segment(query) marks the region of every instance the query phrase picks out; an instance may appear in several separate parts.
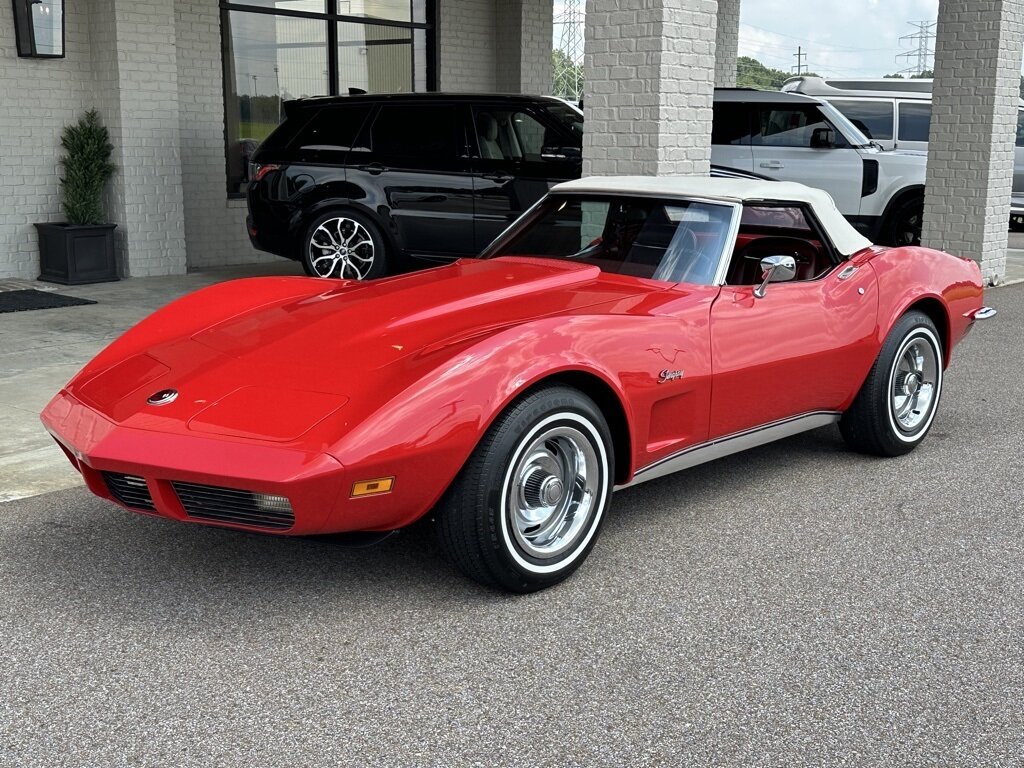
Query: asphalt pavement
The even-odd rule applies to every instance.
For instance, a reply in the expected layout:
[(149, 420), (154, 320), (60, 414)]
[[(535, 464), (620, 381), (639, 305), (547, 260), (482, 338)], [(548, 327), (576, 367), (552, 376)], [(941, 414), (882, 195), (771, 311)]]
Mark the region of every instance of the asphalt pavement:
[(132, 515), (75, 489), (0, 505), (0, 766), (621, 766), (625, 765), (812, 766), (1024, 766), (1024, 528), (1022, 521), (1024, 284), (990, 291), (998, 317), (977, 329), (955, 354), (933, 430), (919, 450), (902, 459), (871, 459), (847, 452), (835, 428), (823, 429), (619, 493), (595, 550), (573, 579), (549, 591), (520, 598), (486, 591), (459, 577), (441, 558), (426, 529), (404, 533), (372, 549), (351, 550), (326, 540), (293, 540), (247, 535)]

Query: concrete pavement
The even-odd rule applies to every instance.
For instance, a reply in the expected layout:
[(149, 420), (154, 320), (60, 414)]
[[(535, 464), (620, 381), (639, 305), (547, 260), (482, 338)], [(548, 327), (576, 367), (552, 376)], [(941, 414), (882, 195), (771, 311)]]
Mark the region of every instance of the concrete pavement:
[(96, 305), (13, 313), (0, 315), (0, 459), (0, 502), (79, 485), (81, 480), (42, 427), (37, 416), (52, 396), (87, 362), (107, 344), (152, 311), (186, 293), (225, 280), (254, 275), (302, 274), (301, 265), (281, 259), (266, 264), (250, 265), (166, 277), (146, 278), (83, 286), (59, 286), (29, 282), (20, 287), (41, 287), (59, 293), (96, 300)]
[(1021, 363), (1024, 357), (1024, 284), (992, 290), (987, 300), (1001, 311), (957, 349), (933, 430), (917, 452), (884, 461), (849, 453), (831, 427), (619, 493), (592, 556), (568, 583), (534, 596), (510, 597), (481, 590), (451, 572), (422, 527), (367, 550), (346, 550), (327, 541), (283, 540), (186, 525), (132, 515), (74, 489), (0, 505), (0, 765), (7, 766), (647, 766), (1020, 766), (1024, 760), (1024, 502), (1020, 464), (1024, 451)]

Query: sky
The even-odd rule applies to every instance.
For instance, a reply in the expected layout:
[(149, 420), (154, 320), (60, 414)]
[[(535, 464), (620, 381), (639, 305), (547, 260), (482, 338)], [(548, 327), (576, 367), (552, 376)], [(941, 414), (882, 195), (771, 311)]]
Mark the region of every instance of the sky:
[[(832, 0), (747, 0), (741, 4), (739, 54), (759, 59), (765, 65), (786, 71), (795, 65), (797, 45), (807, 53), (806, 63), (810, 71), (837, 77), (878, 77), (917, 65), (917, 43), (898, 39), (918, 31), (907, 22), (925, 21), (935, 22), (939, 0), (866, 0), (859, 2)], [(896, 56), (912, 50), (914, 55), (909, 58)]]
[[(796, 64), (797, 47), (801, 46), (807, 54), (805, 61), (811, 71), (838, 77), (878, 77), (917, 65), (916, 43), (898, 39), (917, 32), (908, 22), (915, 21), (935, 22), (939, 0), (776, 0), (744, 0), (741, 5), (739, 55), (756, 58), (767, 66), (787, 71)], [(563, 0), (554, 0), (556, 21), (565, 8)], [(560, 28), (556, 23), (554, 45), (558, 47)], [(897, 58), (898, 54), (913, 50), (912, 58)]]

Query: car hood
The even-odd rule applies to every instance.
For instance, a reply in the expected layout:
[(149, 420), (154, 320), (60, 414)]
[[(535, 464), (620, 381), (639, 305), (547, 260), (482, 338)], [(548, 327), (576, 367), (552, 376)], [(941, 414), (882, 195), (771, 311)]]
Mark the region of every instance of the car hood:
[[(597, 267), (558, 261), (522, 258), (504, 258), (485, 261), (465, 260), (446, 267), (370, 283), (334, 283), (325, 291), (323, 282), (310, 280), (315, 292), (261, 305), (156, 344), (68, 387), (70, 393), (114, 422), (140, 428), (166, 430), (185, 423), (188, 431), (278, 441), (293, 441), (356, 397), (400, 391), (458, 347), (529, 320), (564, 313), (579, 313), (605, 304), (603, 311), (626, 310), (644, 296), (665, 289), (641, 280), (604, 279)], [(172, 401), (155, 406), (149, 400), (163, 389), (177, 392)]]

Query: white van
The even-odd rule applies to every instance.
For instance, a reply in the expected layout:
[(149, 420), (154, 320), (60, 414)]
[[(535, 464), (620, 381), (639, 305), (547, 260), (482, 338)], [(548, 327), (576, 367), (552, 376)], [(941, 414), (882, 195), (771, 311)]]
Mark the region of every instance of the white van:
[[(932, 79), (849, 79), (800, 76), (788, 79), (782, 86), (783, 92), (798, 93), (826, 100), (838, 109), (866, 135), (885, 149), (927, 150), (930, 124)], [(1024, 226), (1024, 100), (1020, 100), (1016, 133), (1015, 167), (1011, 205), (1011, 216), (1015, 225)]]

